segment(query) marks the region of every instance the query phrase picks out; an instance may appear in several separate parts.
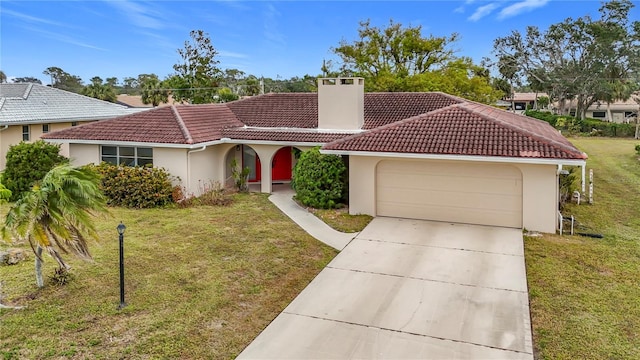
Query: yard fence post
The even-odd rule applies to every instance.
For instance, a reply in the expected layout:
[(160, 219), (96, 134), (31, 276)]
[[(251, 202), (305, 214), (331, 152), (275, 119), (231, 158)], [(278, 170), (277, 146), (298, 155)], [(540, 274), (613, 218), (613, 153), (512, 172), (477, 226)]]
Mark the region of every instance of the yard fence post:
[(593, 169), (590, 169), (589, 172), (589, 204), (593, 204)]

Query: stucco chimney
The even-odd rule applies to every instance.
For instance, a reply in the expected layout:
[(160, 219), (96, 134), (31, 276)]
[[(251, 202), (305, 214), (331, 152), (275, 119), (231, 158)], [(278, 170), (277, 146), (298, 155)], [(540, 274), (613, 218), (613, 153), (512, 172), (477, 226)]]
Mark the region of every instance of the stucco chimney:
[(360, 130), (364, 123), (364, 79), (357, 77), (350, 77), (346, 78), (318, 78), (318, 129), (324, 129), (355, 130)]

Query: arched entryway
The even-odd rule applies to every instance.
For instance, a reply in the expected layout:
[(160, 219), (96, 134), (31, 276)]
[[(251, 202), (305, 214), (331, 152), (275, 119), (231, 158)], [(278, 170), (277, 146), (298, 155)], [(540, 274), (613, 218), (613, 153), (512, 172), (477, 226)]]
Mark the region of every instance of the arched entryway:
[(273, 157), (271, 166), (272, 170), (272, 181), (275, 182), (291, 181), (293, 162), (293, 158), (292, 147), (288, 146), (280, 149), (275, 153)]
[(244, 168), (249, 168), (249, 174), (247, 178), (249, 183), (256, 183), (261, 181), (262, 175), (261, 163), (259, 155), (250, 145), (239, 144), (229, 149), (225, 157), (226, 168), (225, 179), (225, 186), (234, 186), (234, 180), (232, 174), (232, 170), (235, 159), (235, 165)]

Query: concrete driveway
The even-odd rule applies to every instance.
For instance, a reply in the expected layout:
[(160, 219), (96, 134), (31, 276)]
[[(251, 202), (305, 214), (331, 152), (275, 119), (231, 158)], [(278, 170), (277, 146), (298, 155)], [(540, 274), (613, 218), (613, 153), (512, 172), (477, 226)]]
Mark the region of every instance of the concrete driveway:
[(240, 355), (241, 359), (274, 358), (283, 359), (322, 358), (348, 359), (399, 358), (449, 359), (533, 359), (522, 233), (516, 229), (379, 217), (373, 220), (299, 295)]

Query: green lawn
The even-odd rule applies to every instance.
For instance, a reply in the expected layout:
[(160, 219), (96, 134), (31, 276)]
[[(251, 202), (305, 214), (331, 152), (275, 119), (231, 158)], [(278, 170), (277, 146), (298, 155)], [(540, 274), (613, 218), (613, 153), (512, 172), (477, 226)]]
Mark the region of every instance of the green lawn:
[[(131, 210), (119, 208), (111, 209), (112, 217), (98, 220), (100, 242), (91, 246), (95, 262), (71, 261), (74, 278), (70, 284), (60, 287), (48, 284), (40, 292), (34, 287), (33, 258), (18, 265), (0, 267), (0, 279), (6, 303), (27, 306), (21, 310), (0, 310), (0, 359), (49, 358), (148, 359), (152, 358), (217, 359), (234, 358), (313, 278), (336, 255), (336, 251), (313, 239), (279, 211), (262, 194), (238, 194), (231, 206), (175, 209)], [(118, 271), (118, 239), (115, 227), (121, 219), (125, 224), (126, 300), (128, 305), (122, 312), (116, 309), (119, 302)], [(45, 276), (52, 276), (55, 265), (53, 260), (45, 258)]]
[(603, 239), (574, 236), (545, 235), (541, 238), (525, 238), (525, 248), (534, 340), (537, 358), (544, 359), (640, 359), (640, 162), (633, 148), (640, 140), (592, 138), (570, 139), (577, 147), (589, 155), (587, 168), (594, 169), (594, 205), (571, 205), (564, 211), (564, 215), (575, 215), (582, 232), (604, 234)]

